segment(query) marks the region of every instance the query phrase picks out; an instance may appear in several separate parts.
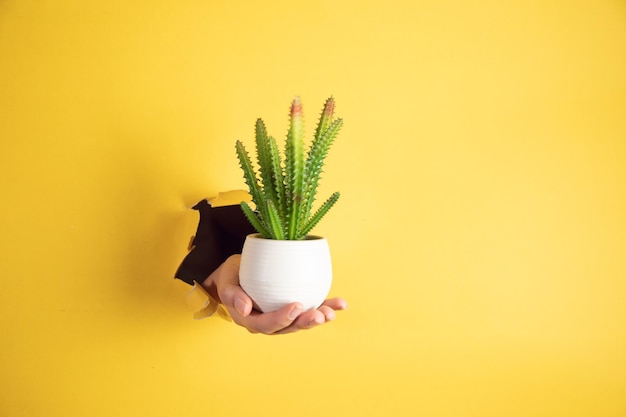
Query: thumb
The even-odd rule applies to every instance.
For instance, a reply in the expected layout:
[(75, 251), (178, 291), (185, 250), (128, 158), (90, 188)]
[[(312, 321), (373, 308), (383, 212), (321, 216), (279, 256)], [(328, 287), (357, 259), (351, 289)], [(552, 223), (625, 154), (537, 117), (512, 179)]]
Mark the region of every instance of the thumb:
[(252, 301), (239, 285), (239, 275), (240, 255), (232, 255), (222, 264), (216, 282), (217, 290), (221, 300), (224, 305), (229, 311), (230, 315), (237, 314), (244, 318), (249, 315), (252, 310), (253, 305)]

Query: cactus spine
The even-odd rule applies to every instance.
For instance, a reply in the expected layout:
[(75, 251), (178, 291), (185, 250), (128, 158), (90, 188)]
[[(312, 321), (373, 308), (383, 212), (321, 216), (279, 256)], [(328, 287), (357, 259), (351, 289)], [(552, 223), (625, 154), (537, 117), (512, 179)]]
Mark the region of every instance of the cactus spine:
[(245, 202), (241, 203), (243, 212), (256, 230), (265, 238), (284, 240), (303, 240), (337, 201), (340, 193), (335, 192), (319, 207), (315, 213), (311, 214), (325, 159), (332, 144), (343, 125), (343, 120), (334, 118), (335, 101), (332, 97), (327, 100), (320, 116), (310, 148), (305, 156), (303, 109), (300, 100), (297, 96), (291, 104), (289, 117), (290, 121), (284, 151), (284, 164), (275, 139), (268, 135), (264, 122), (259, 118), (256, 123), (255, 132), (257, 158), (259, 173), (255, 171), (249, 156), (242, 142), (237, 140), (236, 148), (239, 161), (253, 201), (256, 206), (256, 212)]

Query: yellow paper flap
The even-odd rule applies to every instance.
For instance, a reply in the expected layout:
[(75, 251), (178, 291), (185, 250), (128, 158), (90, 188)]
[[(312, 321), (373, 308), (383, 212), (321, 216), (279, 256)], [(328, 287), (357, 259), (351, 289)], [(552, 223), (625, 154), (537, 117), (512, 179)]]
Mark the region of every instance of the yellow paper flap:
[(216, 196), (207, 199), (212, 207), (220, 207), (234, 205), (238, 205), (244, 201), (249, 203), (253, 201), (252, 200), (251, 196), (247, 191), (243, 190), (230, 190), (232, 191), (221, 192)]

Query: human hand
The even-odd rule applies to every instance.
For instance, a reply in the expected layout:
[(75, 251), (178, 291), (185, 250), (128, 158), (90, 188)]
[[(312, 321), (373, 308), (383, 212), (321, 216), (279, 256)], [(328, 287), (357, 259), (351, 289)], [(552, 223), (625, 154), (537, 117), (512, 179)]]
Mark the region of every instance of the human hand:
[(341, 298), (328, 299), (316, 310), (303, 311), (303, 305), (297, 302), (289, 304), (274, 312), (262, 313), (253, 309), (253, 303), (251, 299), (239, 285), (239, 268), (241, 255), (231, 255), (218, 269), (212, 273), (202, 285), (208, 291), (224, 305), (235, 323), (245, 328), (252, 333), (275, 334), (286, 334), (315, 327), (335, 319), (335, 311), (347, 309), (347, 302)]

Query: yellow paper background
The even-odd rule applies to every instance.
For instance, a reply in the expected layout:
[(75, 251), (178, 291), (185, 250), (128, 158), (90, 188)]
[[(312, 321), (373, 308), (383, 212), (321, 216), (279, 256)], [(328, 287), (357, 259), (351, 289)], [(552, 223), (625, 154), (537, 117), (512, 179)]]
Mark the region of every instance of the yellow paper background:
[[(202, 415), (307, 416), (625, 416), (626, 406), (626, 4), (622, 1), (314, 1), (32, 1), (0, 0), (0, 264), (3, 276), (0, 282), (0, 416), (198, 416)], [(284, 138), (289, 102), (296, 93), (303, 99), (309, 135), (325, 98), (333, 94), (346, 125), (329, 156), (321, 189), (322, 197), (341, 190), (343, 197), (315, 231), (330, 240), (336, 278), (331, 294), (345, 296), (351, 307), (329, 326), (285, 337), (260, 337), (219, 319), (193, 321), (183, 299), (189, 287), (171, 279), (198, 220), (188, 208), (199, 199), (244, 186), (233, 147), (237, 138), (252, 146), (254, 119), (263, 116), (272, 135)]]

